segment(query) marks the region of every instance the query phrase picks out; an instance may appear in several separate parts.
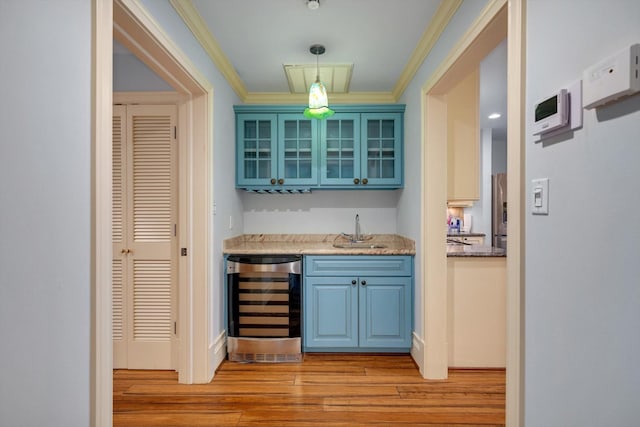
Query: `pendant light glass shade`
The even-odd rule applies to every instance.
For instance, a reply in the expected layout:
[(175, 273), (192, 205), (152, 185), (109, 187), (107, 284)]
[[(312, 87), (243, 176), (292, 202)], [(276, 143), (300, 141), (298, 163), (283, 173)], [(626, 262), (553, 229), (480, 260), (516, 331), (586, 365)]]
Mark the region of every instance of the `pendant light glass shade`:
[(311, 85), (309, 93), (309, 107), (305, 109), (304, 113), (305, 117), (310, 118), (323, 119), (333, 115), (334, 111), (328, 108), (328, 100), (325, 85), (317, 78), (316, 81)]
[(304, 116), (308, 118), (323, 119), (332, 116), (335, 112), (328, 107), (328, 99), (325, 86), (319, 79), (318, 55), (324, 53), (325, 50), (323, 46), (319, 45), (313, 45), (310, 49), (311, 53), (316, 54), (316, 62), (317, 70), (315, 82), (311, 86), (309, 92), (309, 105), (304, 112)]

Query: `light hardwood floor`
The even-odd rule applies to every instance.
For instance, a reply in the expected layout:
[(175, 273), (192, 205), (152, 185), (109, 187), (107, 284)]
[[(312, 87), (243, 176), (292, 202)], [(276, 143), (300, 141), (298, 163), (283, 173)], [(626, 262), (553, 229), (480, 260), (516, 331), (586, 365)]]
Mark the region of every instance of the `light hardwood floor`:
[(224, 361), (210, 384), (192, 385), (177, 384), (177, 373), (166, 371), (138, 371), (114, 370), (114, 427), (153, 426), (279, 426), (320, 426), (327, 427), (366, 426), (503, 426), (505, 421), (505, 370), (450, 370), (448, 381), (423, 380), (409, 355), (325, 354), (307, 354), (302, 363), (246, 364)]

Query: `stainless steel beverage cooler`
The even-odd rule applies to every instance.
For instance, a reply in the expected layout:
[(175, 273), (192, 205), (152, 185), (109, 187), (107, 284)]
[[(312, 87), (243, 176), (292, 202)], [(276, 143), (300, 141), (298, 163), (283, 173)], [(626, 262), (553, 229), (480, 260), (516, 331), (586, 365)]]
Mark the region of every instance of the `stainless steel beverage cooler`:
[(229, 360), (243, 362), (297, 362), (302, 360), (301, 341), (301, 257), (294, 255), (229, 255), (226, 262), (227, 282), (227, 350)]

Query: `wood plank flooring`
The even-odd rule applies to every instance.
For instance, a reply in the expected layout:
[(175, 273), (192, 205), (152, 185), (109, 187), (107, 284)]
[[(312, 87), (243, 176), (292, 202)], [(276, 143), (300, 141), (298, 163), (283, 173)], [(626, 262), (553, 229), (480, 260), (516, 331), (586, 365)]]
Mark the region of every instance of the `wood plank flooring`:
[(322, 354), (306, 353), (302, 363), (269, 364), (265, 363), (244, 364), (224, 361), (210, 384), (189, 385), (177, 384), (177, 373), (169, 371), (142, 371), (114, 370), (114, 427), (167, 426), (254, 426), (295, 427), (318, 426), (329, 427), (378, 426), (503, 426), (505, 422), (505, 370), (450, 370), (448, 381), (423, 380), (410, 355)]

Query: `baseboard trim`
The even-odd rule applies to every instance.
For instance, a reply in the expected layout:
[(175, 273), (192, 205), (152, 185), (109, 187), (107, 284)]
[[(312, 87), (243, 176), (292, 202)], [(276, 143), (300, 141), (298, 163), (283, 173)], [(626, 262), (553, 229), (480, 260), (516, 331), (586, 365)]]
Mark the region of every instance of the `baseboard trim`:
[(411, 355), (414, 361), (417, 365), (421, 374), (424, 378), (424, 368), (423, 364), (424, 360), (424, 342), (419, 336), (418, 337), (414, 331), (412, 334), (412, 340)]
[(227, 354), (226, 341), (226, 331), (223, 330), (209, 347), (209, 365), (210, 369), (209, 374), (209, 381), (213, 378), (217, 369), (220, 365), (225, 359)]

